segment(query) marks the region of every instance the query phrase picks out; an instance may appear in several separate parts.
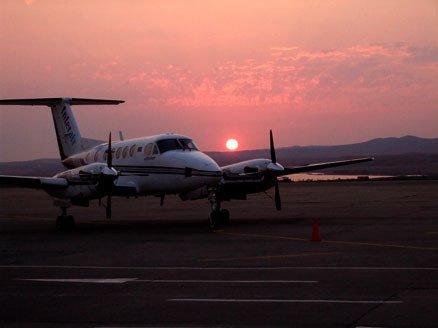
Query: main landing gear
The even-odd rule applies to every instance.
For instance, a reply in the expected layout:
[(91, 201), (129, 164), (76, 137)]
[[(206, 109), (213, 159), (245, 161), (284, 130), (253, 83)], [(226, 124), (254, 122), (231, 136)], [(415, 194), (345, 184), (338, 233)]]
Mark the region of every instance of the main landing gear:
[(56, 229), (61, 232), (69, 232), (75, 229), (75, 220), (73, 216), (71, 215), (67, 215), (67, 209), (68, 205), (64, 204), (63, 204), (59, 207), (61, 208), (62, 214), (57, 217), (56, 222)]
[(228, 210), (220, 208), (220, 202), (218, 198), (216, 190), (212, 190), (209, 194), (209, 199), (211, 206), (211, 211), (208, 218), (209, 226), (210, 230), (213, 231), (219, 229), (230, 222), (230, 214)]
[(218, 210), (212, 210), (209, 215), (209, 229), (213, 231), (219, 229), (225, 225), (229, 223), (230, 217), (229, 211), (225, 209), (220, 209)]

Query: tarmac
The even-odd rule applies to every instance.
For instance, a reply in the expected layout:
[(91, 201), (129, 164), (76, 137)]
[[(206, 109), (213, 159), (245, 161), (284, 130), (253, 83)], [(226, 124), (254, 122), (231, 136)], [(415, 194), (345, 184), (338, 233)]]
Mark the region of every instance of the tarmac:
[[(246, 201), (233, 201), (223, 205), (231, 211), (231, 224), (213, 233), (209, 232), (207, 221), (209, 206), (207, 201), (183, 202), (172, 196), (166, 198), (162, 208), (159, 198), (113, 199), (113, 220), (104, 219), (105, 209), (94, 204), (89, 208), (71, 208), (69, 213), (75, 216), (78, 228), (72, 233), (56, 233), (54, 223), (58, 210), (52, 207), (52, 199), (41, 191), (0, 188), (0, 326), (5, 327), (178, 327), (278, 326), (297, 327), (437, 327), (438, 317), (438, 181), (362, 181), (358, 182), (288, 183), (280, 184), (283, 207), (282, 212), (277, 212), (273, 201), (264, 194), (253, 195)], [(318, 233), (322, 241), (311, 241)]]

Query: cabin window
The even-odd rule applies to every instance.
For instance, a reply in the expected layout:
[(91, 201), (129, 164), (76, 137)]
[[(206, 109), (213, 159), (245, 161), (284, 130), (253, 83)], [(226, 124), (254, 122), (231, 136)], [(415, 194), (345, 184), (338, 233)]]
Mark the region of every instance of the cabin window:
[(144, 155), (148, 157), (151, 156), (153, 152), (154, 144), (150, 143), (146, 145), (144, 149)]
[(154, 144), (153, 151), (153, 155), (158, 155), (159, 153), (158, 148), (156, 144)]
[(97, 162), (99, 161), (100, 152), (98, 151), (96, 151), (94, 157), (94, 161)]
[(127, 154), (129, 150), (129, 146), (125, 146), (122, 153), (123, 158), (126, 158)]
[[(107, 161), (108, 157), (108, 150), (106, 150), (105, 149), (104, 154), (103, 156), (105, 161)], [(111, 149), (112, 157), (113, 158), (114, 156), (115, 148), (113, 148)]]
[(130, 156), (132, 157), (134, 154), (136, 149), (136, 145), (132, 145), (129, 151)]
[(137, 152), (141, 152), (142, 151), (142, 147), (138, 147), (137, 150)]
[(116, 152), (116, 157), (117, 159), (121, 157), (120, 156), (122, 152), (122, 147), (119, 147)]

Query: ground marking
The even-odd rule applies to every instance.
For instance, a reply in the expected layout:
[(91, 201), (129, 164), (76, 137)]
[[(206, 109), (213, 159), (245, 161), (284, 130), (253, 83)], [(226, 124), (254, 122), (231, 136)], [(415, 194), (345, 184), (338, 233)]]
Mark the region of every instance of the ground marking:
[(281, 284), (294, 283), (306, 283), (310, 284), (313, 283), (317, 283), (320, 281), (312, 280), (143, 280), (139, 279), (135, 282), (139, 282), (162, 283), (239, 283), (246, 284), (269, 283), (277, 283)]
[(188, 280), (179, 279), (181, 280), (148, 279), (128, 278), (106, 278), (94, 279), (84, 278), (64, 279), (54, 278), (56, 279), (48, 278), (27, 278), (25, 279), (16, 279), (14, 280), (25, 281), (48, 282), (84, 283), (114, 284), (119, 284), (129, 282), (161, 283), (230, 283), (253, 284), (267, 284), (271, 283), (276, 284), (301, 283), (308, 284), (317, 283), (320, 281), (312, 280)]
[(338, 252), (316, 252), (314, 253), (303, 253), (295, 254), (273, 255), (260, 256), (244, 257), (237, 257), (223, 258), (203, 259), (199, 261), (203, 262), (226, 261), (247, 260), (269, 259), (281, 258), (298, 257), (321, 255), (338, 254)]
[(15, 280), (27, 281), (48, 282), (57, 282), (78, 283), (88, 283), (109, 284), (120, 284), (128, 282), (136, 281), (138, 279), (136, 278), (122, 278), (100, 279), (49, 279), (39, 278), (31, 279), (33, 278), (29, 279), (17, 279)]
[(384, 328), (386, 327), (378, 326), (357, 326), (354, 328)]
[[(392, 244), (386, 244), (374, 243), (360, 242), (346, 241), (324, 240), (319, 241), (323, 243), (344, 244), (351, 245), (368, 246), (390, 248), (412, 249), (421, 250), (429, 250), (438, 251), (438, 247), (427, 247), (415, 246)], [(220, 234), (233, 236), (252, 237), (264, 238), (275, 239), (281, 239), (299, 241), (307, 241), (310, 239), (301, 238), (289, 237), (273, 235), (255, 234), (247, 234), (235, 233), (221, 232)]]
[(331, 266), (297, 266), (257, 267), (190, 267), (186, 266), (170, 267), (169, 266), (163, 267), (159, 266), (155, 267), (140, 267), (136, 266), (132, 267), (122, 266), (85, 266), (63, 265), (0, 265), (0, 269), (69, 269), (84, 270), (139, 270), (143, 271), (154, 270), (169, 270), (188, 271), (192, 270), (194, 271), (201, 270), (209, 271), (207, 270), (230, 271), (251, 271), (288, 270), (356, 270), (360, 271), (375, 270), (382, 271), (386, 270), (393, 271), (437, 271), (438, 267), (373, 267), (369, 266), (365, 267), (349, 266), (341, 266), (337, 267)]
[(365, 301), (357, 300), (339, 300), (309, 299), (202, 299), (184, 298), (179, 299), (169, 299), (166, 301), (173, 302), (205, 302), (232, 303), (331, 303), (354, 304), (400, 304), (404, 301), (395, 301), (373, 300), (363, 300)]

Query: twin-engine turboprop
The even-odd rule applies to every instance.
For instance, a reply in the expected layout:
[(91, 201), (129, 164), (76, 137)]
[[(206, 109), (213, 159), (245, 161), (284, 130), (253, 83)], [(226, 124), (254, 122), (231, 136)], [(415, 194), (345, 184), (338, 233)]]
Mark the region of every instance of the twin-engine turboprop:
[(221, 202), (233, 199), (246, 199), (247, 194), (261, 192), (275, 186), (275, 202), (277, 210), (281, 210), (281, 201), (277, 178), (284, 175), (368, 161), (373, 158), (365, 158), (285, 168), (277, 162), (272, 132), (270, 130), (270, 145), (271, 159), (255, 159), (221, 167), (211, 158), (199, 150), (190, 137), (177, 134), (164, 134), (134, 139), (112, 142), (110, 133), (108, 142), (82, 138), (71, 108), (72, 105), (115, 105), (125, 102), (121, 100), (88, 99), (78, 98), (37, 98), (35, 99), (8, 99), (0, 100), (0, 105), (43, 105), (51, 108), (62, 163), (68, 170), (51, 177), (0, 176), (0, 184), (40, 189), (44, 190), (56, 199), (55, 204), (61, 208), (62, 214), (56, 219), (57, 227), (61, 230), (69, 230), (75, 226), (75, 220), (71, 215), (67, 215), (67, 208), (72, 205), (89, 206), (90, 200), (106, 198), (106, 217), (111, 218), (112, 196), (131, 196), (152, 195), (161, 197), (161, 203), (166, 194), (177, 194), (184, 200), (208, 198), (211, 205), (211, 211), (209, 215), (209, 228), (216, 229), (229, 221), (229, 212), (221, 207)]

